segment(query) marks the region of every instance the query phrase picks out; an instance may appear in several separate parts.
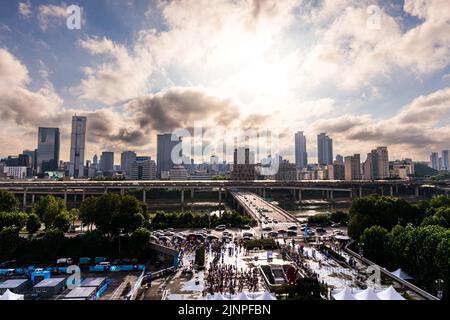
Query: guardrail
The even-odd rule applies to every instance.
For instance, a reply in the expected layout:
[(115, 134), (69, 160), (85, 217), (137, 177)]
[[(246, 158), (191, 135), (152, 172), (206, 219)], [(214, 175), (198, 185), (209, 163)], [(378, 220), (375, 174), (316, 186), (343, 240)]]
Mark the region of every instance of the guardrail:
[(364, 257), (358, 254), (352, 250), (347, 247), (353, 242), (351, 242), (345, 246), (344, 249), (347, 253), (369, 265), (373, 265), (378, 267), (382, 273), (394, 280), (400, 283), (421, 296), (429, 300), (439, 300), (439, 299), (426, 291), (405, 280), (398, 277), (394, 275), (390, 272), (384, 268), (381, 267), (375, 263)]

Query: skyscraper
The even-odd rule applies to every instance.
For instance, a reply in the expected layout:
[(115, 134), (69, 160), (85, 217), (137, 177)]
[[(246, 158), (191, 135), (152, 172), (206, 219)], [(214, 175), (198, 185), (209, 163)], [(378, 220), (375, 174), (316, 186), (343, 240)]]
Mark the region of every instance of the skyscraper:
[(157, 178), (161, 179), (161, 172), (169, 172), (172, 168), (174, 164), (171, 156), (173, 148), (181, 142), (181, 138), (177, 141), (172, 141), (172, 134), (159, 134), (157, 137)]
[(71, 144), (70, 154), (69, 175), (76, 178), (83, 177), (84, 175), (85, 144), (86, 134), (86, 129), (87, 117), (72, 116), (72, 121)]
[(432, 152), (430, 158), (430, 164), (432, 169), (438, 170), (439, 168), (439, 157), (437, 152)]
[(37, 173), (44, 173), (50, 171), (57, 171), (59, 164), (60, 142), (60, 133), (59, 128), (53, 128), (39, 127), (38, 132), (38, 138), (37, 161)]
[(449, 150), (443, 150), (442, 153), (442, 170), (450, 170), (449, 161)]
[(136, 153), (132, 151), (126, 151), (121, 153), (121, 170), (125, 172), (125, 176), (128, 178), (130, 178), (131, 172), (131, 167), (136, 160)]
[(114, 171), (114, 152), (110, 152), (104, 151), (101, 156), (100, 163), (101, 168), (100, 168), (104, 175), (105, 174), (112, 174)]
[(304, 136), (302, 131), (300, 131), (295, 134), (295, 158), (296, 168), (298, 169), (302, 169), (306, 167), (307, 167), (307, 160), (306, 137)]
[(326, 135), (326, 133), (322, 133), (317, 136), (318, 154), (318, 161), (319, 165), (329, 165), (333, 163), (333, 140)]

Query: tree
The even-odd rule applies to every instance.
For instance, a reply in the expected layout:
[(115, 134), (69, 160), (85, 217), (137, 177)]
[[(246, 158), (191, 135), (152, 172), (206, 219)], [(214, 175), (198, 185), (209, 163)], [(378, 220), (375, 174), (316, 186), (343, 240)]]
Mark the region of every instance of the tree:
[(389, 260), (389, 256), (390, 250), (389, 246), (390, 242), (390, 235), (388, 231), (384, 228), (379, 226), (372, 226), (364, 231), (360, 239), (360, 240), (364, 245), (364, 256), (371, 260), (377, 262), (382, 265), (385, 265)]
[(20, 203), (16, 196), (10, 192), (6, 191), (0, 190), (0, 212), (9, 212), (18, 211), (19, 209)]
[(74, 231), (75, 229), (75, 223), (79, 218), (80, 214), (80, 210), (75, 208), (72, 208), (68, 213), (70, 222), (71, 222), (73, 229)]
[(68, 232), (71, 222), (70, 216), (67, 211), (61, 213), (56, 216), (53, 222), (52, 227), (60, 230), (64, 232)]
[(97, 202), (97, 198), (93, 197), (89, 197), (84, 200), (81, 204), (79, 212), (79, 218), (81, 219), (82, 223), (86, 225), (91, 226), (95, 223), (95, 219), (94, 217), (95, 215)]
[(46, 228), (50, 228), (53, 224), (56, 217), (65, 210), (65, 205), (63, 199), (58, 199), (50, 195), (39, 198), (33, 207), (33, 212), (38, 215), (40, 219), (44, 224)]
[(35, 214), (33, 213), (28, 216), (28, 217), (26, 225), (26, 228), (29, 234), (35, 234), (40, 229), (41, 225), (41, 223), (38, 216)]
[(11, 259), (15, 257), (14, 255), (19, 243), (20, 239), (19, 234), (17, 228), (8, 227), (0, 231), (0, 259), (3, 260), (7, 260)]
[(331, 213), (331, 221), (335, 223), (340, 223), (344, 225), (348, 224), (349, 216), (347, 213), (340, 211), (338, 211), (336, 212)]
[(28, 216), (26, 213), (18, 212), (0, 212), (0, 230), (9, 227), (15, 228), (20, 231), (26, 224), (26, 223)]
[(150, 235), (151, 235), (150, 231), (145, 228), (141, 227), (140, 227), (133, 232), (131, 236), (131, 246), (137, 255), (137, 256), (141, 257), (144, 255), (145, 251), (148, 247), (150, 239)]

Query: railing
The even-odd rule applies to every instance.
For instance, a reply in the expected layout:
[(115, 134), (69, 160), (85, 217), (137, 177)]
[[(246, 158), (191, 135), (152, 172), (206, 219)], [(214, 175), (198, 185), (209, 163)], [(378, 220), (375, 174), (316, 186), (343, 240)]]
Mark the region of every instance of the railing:
[(378, 267), (382, 273), (396, 281), (400, 283), (411, 290), (415, 292), (421, 296), (429, 300), (439, 300), (439, 299), (426, 291), (420, 288), (405, 280), (394, 275), (390, 272), (384, 268), (382, 268), (375, 263), (364, 257), (360, 255), (348, 248), (349, 246), (352, 242), (351, 242), (346, 246), (345, 246), (344, 250), (351, 255), (367, 264), (368, 265), (373, 265)]

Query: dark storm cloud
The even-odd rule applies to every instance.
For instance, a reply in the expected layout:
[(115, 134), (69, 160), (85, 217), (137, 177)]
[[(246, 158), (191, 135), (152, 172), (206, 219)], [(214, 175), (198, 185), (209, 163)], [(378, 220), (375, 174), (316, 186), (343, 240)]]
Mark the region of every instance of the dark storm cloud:
[(221, 99), (208, 94), (198, 89), (173, 88), (157, 94), (139, 98), (130, 102), (125, 109), (132, 114), (135, 120), (142, 129), (147, 130), (153, 129), (159, 132), (171, 132), (178, 128), (192, 128), (195, 121), (213, 121), (215, 125), (228, 126), (240, 117), (239, 107), (229, 99)]

